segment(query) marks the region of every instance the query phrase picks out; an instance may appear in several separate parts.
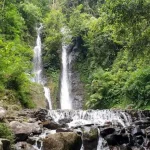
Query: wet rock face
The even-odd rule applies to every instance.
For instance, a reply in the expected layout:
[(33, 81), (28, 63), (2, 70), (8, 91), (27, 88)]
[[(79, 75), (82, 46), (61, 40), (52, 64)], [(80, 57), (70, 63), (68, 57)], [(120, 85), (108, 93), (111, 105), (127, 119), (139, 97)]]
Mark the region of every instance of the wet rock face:
[(59, 120), (59, 124), (63, 124), (61, 125), (69, 123), (74, 120), (70, 118), (63, 118), (65, 119), (61, 119)]
[(111, 127), (106, 127), (108, 128), (102, 128), (100, 132), (100, 133), (103, 138), (107, 135), (111, 134), (115, 132), (115, 129)]
[[(145, 130), (141, 129), (139, 124), (137, 127), (134, 123), (130, 124), (132, 125), (125, 128), (122, 128), (115, 126), (109, 128), (101, 129), (102, 131), (100, 133), (101, 137), (103, 137), (106, 141), (110, 149), (114, 150), (120, 148), (122, 150), (148, 150), (150, 146), (150, 143), (147, 135), (146, 134)], [(146, 130), (148, 131), (149, 129), (147, 128)]]
[[(128, 112), (116, 110), (89, 110), (85, 111), (79, 110), (52, 110), (49, 112), (43, 109), (32, 111), (26, 110), (18, 113), (16, 120), (12, 121), (12, 119), (9, 123), (16, 137), (16, 150), (35, 150), (35, 147), (40, 149), (42, 144), (41, 142), (42, 140), (44, 145), (42, 150), (48, 150), (52, 149), (59, 150), (77, 150), (81, 148), (81, 145), (83, 142), (84, 150), (120, 150), (150, 150), (150, 128), (149, 121), (150, 111), (142, 112), (142, 116), (138, 111), (130, 111)], [(2, 149), (4, 142), (0, 142), (0, 150)], [(73, 126), (74, 121), (78, 123)], [(81, 123), (83, 119), (86, 122)], [(41, 131), (46, 131), (44, 132), (41, 135)]]
[(48, 150), (52, 149), (59, 150), (80, 150), (82, 142), (81, 139), (81, 137), (75, 133), (71, 132), (61, 132), (63, 133), (58, 133), (51, 135), (51, 134), (47, 136), (48, 137), (44, 139), (43, 144), (43, 150)]
[(44, 109), (41, 109), (37, 110), (34, 114), (35, 118), (37, 118), (37, 120), (44, 121), (48, 120), (52, 120), (50, 116), (48, 116), (48, 110)]
[(53, 121), (48, 121), (50, 120), (43, 122), (42, 123), (43, 127), (44, 127), (48, 129), (54, 130), (62, 127), (66, 127), (64, 124), (64, 126)]
[(76, 38), (75, 40), (74, 38), (74, 45), (70, 46), (69, 53), (69, 80), (71, 84), (71, 96), (73, 105), (73, 109), (82, 109), (83, 105), (83, 100), (84, 90), (83, 85), (80, 79), (80, 73), (76, 70), (74, 66), (75, 66), (77, 58), (79, 54), (79, 50), (80, 42), (81, 39), (80, 38)]

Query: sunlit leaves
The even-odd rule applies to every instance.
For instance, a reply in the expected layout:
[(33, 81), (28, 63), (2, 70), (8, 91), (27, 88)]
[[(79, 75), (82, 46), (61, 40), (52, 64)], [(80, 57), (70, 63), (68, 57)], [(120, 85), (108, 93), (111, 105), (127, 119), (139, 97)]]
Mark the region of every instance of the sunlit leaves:
[(45, 64), (44, 67), (48, 70), (52, 68), (55, 69), (59, 69), (60, 67), (60, 59), (58, 59), (59, 51), (61, 47), (62, 37), (61, 29), (65, 24), (65, 18), (61, 10), (62, 9), (51, 9), (51, 11), (45, 16), (44, 21), (44, 27), (43, 31), (44, 41), (44, 52), (43, 63)]
[(16, 5), (10, 4), (7, 6), (5, 6), (5, 8), (2, 12), (2, 14), (0, 18), (0, 33), (7, 39), (14, 39), (20, 37), (18, 36), (22, 36), (23, 32), (24, 24), (24, 20), (15, 6)]
[[(135, 53), (140, 52), (142, 52), (144, 47), (149, 44), (150, 38), (144, 35), (149, 35), (148, 31), (150, 27), (149, 28), (150, 14), (150, 2), (141, 0), (133, 1), (128, 0), (126, 1), (122, 0), (120, 1), (116, 1), (106, 0), (106, 2), (103, 6), (101, 10), (104, 18), (105, 26), (107, 26), (107, 32), (111, 32), (112, 33), (112, 37), (115, 42), (122, 45), (126, 47), (131, 51)], [(147, 34), (142, 34), (145, 33)]]

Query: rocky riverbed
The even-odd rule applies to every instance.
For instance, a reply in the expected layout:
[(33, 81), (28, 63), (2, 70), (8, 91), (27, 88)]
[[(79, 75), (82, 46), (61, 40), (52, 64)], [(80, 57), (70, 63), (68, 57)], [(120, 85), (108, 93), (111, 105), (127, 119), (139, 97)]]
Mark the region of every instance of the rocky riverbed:
[[(141, 111), (129, 110), (125, 111), (121, 110), (89, 110), (85, 111), (77, 110), (57, 110), (49, 111), (45, 109), (31, 110), (24, 110), (20, 111), (14, 116), (7, 115), (7, 111), (1, 107), (0, 112), (0, 118), (1, 122), (5, 122), (10, 127), (13, 132), (15, 136), (15, 145), (13, 149), (19, 150), (82, 150), (132, 150), (150, 150), (150, 111)], [(6, 139), (0, 139), (0, 150), (8, 150), (12, 149), (9, 145), (10, 141)]]

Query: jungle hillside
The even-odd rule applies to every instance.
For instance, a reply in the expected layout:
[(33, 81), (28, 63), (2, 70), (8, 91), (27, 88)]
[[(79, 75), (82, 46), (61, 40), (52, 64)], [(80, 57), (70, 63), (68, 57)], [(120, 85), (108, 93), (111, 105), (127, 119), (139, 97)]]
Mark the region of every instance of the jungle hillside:
[(36, 36), (36, 29), (41, 22), (43, 24), (42, 35), (42, 48), (43, 50), (42, 57), (44, 72), (47, 77), (49, 88), (50, 86), (53, 103), (56, 109), (56, 102), (58, 98), (59, 86), (59, 78), (61, 70), (61, 50), (62, 38), (63, 36), (61, 31), (62, 27), (66, 26), (69, 28), (72, 39), (71, 43), (76, 39), (80, 42), (78, 49), (79, 54), (74, 67), (80, 74), (80, 79), (84, 86), (84, 109), (90, 109), (125, 108), (130, 107), (133, 109), (150, 109), (150, 0), (63, 0), (5, 0), (0, 0), (0, 105), (7, 107), (10, 105), (14, 106), (13, 109), (28, 108), (36, 108), (38, 102), (34, 100), (36, 94), (35, 86), (38, 90), (42, 87), (31, 81), (33, 65), (33, 48), (35, 44)]

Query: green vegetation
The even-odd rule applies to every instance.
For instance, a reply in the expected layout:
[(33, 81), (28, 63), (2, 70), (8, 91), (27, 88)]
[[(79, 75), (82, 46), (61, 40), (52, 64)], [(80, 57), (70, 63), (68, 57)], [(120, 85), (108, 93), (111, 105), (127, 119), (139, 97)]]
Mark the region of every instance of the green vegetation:
[[(42, 17), (42, 12), (43, 14), (46, 10), (46, 9), (41, 11), (42, 7), (39, 6), (43, 6), (45, 9), (45, 4), (47, 9), (48, 3), (40, 1), (38, 3), (33, 1), (27, 1), (20, 0), (22, 1), (12, 0), (11, 2), (3, 0), (0, 3), (0, 94), (0, 99), (3, 99), (3, 95), (5, 98), (5, 96), (10, 97), (9, 95), (13, 95), (13, 99), (17, 99), (14, 101), (20, 101), (23, 107), (32, 108), (35, 106), (31, 99), (30, 88), (31, 84), (30, 79), (30, 75), (29, 75), (32, 69), (32, 66), (31, 61), (33, 57), (32, 49), (31, 44), (33, 47), (33, 42), (35, 41), (35, 37), (36, 33), (35, 28), (36, 24), (40, 21)], [(8, 91), (10, 92), (5, 92)]]
[(55, 11), (57, 10), (57, 6), (61, 7), (65, 22), (65, 24), (69, 26), (73, 37), (80, 37), (83, 43), (80, 47), (80, 54), (76, 65), (75, 66), (77, 70), (81, 73), (81, 79), (85, 86), (86, 91), (85, 94), (85, 98), (86, 108), (110, 108), (115, 107), (124, 108), (131, 103), (134, 108), (149, 108), (150, 75), (149, 68), (150, 63), (149, 59), (150, 55), (150, 29), (149, 25), (150, 19), (150, 2), (141, 0), (132, 1), (128, 0), (127, 1), (121, 0), (101, 0), (89, 1), (91, 0), (71, 1), (65, 0), (60, 2), (55, 3)]
[(32, 68), (31, 62), (33, 54), (31, 48), (33, 47), (36, 35), (35, 27), (40, 22), (42, 22), (44, 26), (42, 35), (43, 49), (43, 61), (45, 73), (48, 78), (48, 85), (52, 91), (52, 95), (53, 99), (57, 99), (60, 69), (61, 64), (60, 61), (62, 37), (61, 28), (68, 25), (73, 38), (77, 37), (81, 40), (79, 49), (80, 53), (75, 66), (74, 67), (81, 73), (81, 79), (85, 86), (85, 108), (92, 108), (97, 109), (117, 107), (124, 108), (131, 103), (134, 108), (141, 108), (145, 109), (150, 107), (150, 60), (150, 28), (149, 24), (150, 20), (150, 0), (134, 0), (136, 1), (127, 0), (60, 0), (55, 1), (49, 0), (28, 0), (22, 1), (13, 0), (10, 2), (4, 0), (0, 2), (0, 76), (0, 89), (1, 93), (5, 93), (5, 91), (11, 91), (24, 107), (35, 107), (31, 100), (30, 87), (32, 83), (30, 83), (29, 78)]
[(7, 126), (6, 124), (2, 123), (0, 123), (0, 138), (4, 138), (9, 139), (12, 144), (14, 141), (14, 136), (12, 132)]
[(65, 20), (60, 8), (55, 9), (52, 7), (50, 11), (46, 14), (44, 19), (43, 20), (44, 27), (43, 32), (43, 43), (44, 47), (43, 56), (43, 61), (44, 65), (45, 73), (48, 79), (49, 80), (48, 85), (51, 91), (51, 95), (53, 102), (53, 108), (57, 108), (57, 99), (59, 88), (59, 79), (61, 63), (61, 51), (62, 35), (60, 31), (63, 26)]
[[(87, 12), (83, 4), (79, 12), (79, 6), (73, 9), (73, 11), (70, 16), (70, 20), (69, 25), (75, 36), (81, 36), (84, 42), (84, 48), (86, 48), (86, 52), (81, 50), (81, 54), (78, 60), (77, 68), (81, 73), (81, 78), (85, 84), (86, 92), (86, 108), (109, 108), (116, 107), (125, 108), (129, 104), (133, 104), (135, 108), (148, 108), (150, 99), (149, 96), (150, 86), (150, 66), (149, 68), (150, 63), (149, 59), (150, 55), (150, 31), (149, 23), (150, 11), (150, 2), (140, 0), (134, 1), (126, 0), (128, 1), (120, 0), (122, 1), (117, 0), (113, 1), (109, 0), (102, 1), (100, 6), (98, 2), (94, 4), (99, 6), (97, 11), (95, 10), (94, 14)], [(79, 17), (75, 17), (76, 14)]]

